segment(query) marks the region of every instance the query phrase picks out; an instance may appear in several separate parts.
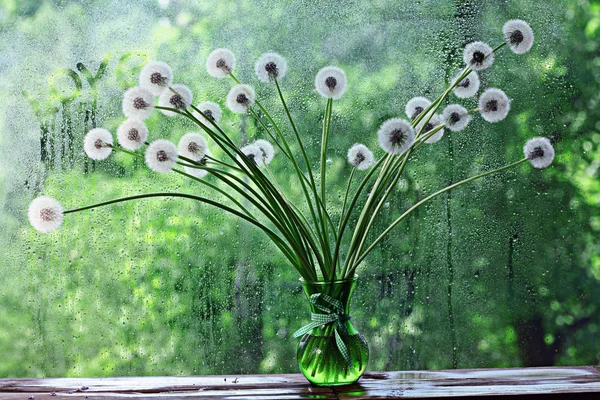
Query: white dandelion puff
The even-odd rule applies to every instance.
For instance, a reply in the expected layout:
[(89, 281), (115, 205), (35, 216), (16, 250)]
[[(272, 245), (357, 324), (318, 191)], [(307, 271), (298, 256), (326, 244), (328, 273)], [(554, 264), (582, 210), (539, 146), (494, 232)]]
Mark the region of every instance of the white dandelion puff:
[(210, 101), (206, 101), (197, 105), (196, 108), (202, 112), (207, 118), (201, 115), (198, 111), (194, 110), (192, 114), (201, 122), (209, 127), (212, 127), (212, 125), (208, 119), (211, 119), (214, 123), (218, 124), (222, 117), (222, 110), (218, 104)]
[(471, 116), (466, 108), (458, 104), (449, 105), (443, 110), (442, 117), (448, 129), (455, 132), (464, 130), (467, 126), (471, 120)]
[(48, 233), (54, 231), (59, 228), (62, 223), (64, 214), (63, 209), (59, 202), (53, 198), (46, 196), (40, 196), (31, 202), (28, 209), (28, 218), (31, 225), (38, 231), (44, 233)]
[[(254, 144), (250, 144), (245, 146), (240, 149), (243, 154), (249, 159), (255, 163), (259, 166), (263, 165), (263, 158), (264, 158), (262, 150), (258, 146)], [(243, 162), (240, 156), (238, 154), (238, 160)]]
[(162, 139), (158, 139), (149, 145), (145, 153), (145, 162), (150, 169), (156, 172), (167, 172), (171, 170), (177, 161), (177, 148), (172, 142)]
[(478, 105), (481, 116), (488, 122), (493, 123), (498, 122), (506, 118), (510, 109), (510, 100), (502, 90), (495, 88), (489, 88), (480, 96)]
[(280, 55), (273, 52), (265, 53), (260, 56), (255, 65), (255, 71), (259, 80), (263, 82), (273, 82), (275, 78), (279, 80), (283, 78), (287, 71), (287, 61)]
[[(191, 105), (193, 97), (191, 90), (187, 86), (180, 84), (176, 84), (164, 91), (163, 91), (159, 98), (159, 106), (171, 108), (181, 111), (185, 110)], [(171, 117), (179, 114), (173, 111), (160, 109), (164, 115)]]
[(242, 84), (238, 84), (231, 89), (226, 99), (226, 103), (228, 108), (232, 111), (236, 113), (243, 113), (247, 112), (250, 107), (254, 104), (255, 98), (255, 92), (253, 88), (248, 85)]
[(359, 170), (365, 170), (372, 166), (374, 161), (374, 157), (373, 154), (365, 145), (357, 143), (352, 146), (348, 151), (347, 158), (348, 162)]
[(529, 160), (533, 167), (540, 169), (548, 167), (552, 162), (555, 156), (555, 152), (550, 140), (544, 137), (536, 137), (527, 141), (523, 149), (525, 157)]
[[(197, 178), (204, 178), (208, 173), (208, 171), (204, 169), (199, 168), (187, 167), (188, 166), (184, 167), (184, 171), (190, 175), (191, 175)], [(211, 152), (207, 147), (206, 150), (205, 156), (212, 156)]]
[(478, 42), (473, 42), (467, 45), (464, 50), (464, 62), (473, 70), (483, 70), (489, 68), (493, 64), (494, 58), (494, 54), (492, 48), (487, 44), (483, 42), (477, 41)]
[(384, 122), (380, 127), (377, 133), (379, 143), (384, 151), (390, 154), (400, 154), (410, 147), (414, 141), (415, 135), (414, 130), (408, 121), (398, 118), (393, 118)]
[(128, 119), (121, 124), (117, 130), (117, 138), (121, 147), (132, 151), (136, 150), (144, 144), (148, 136), (148, 129), (142, 120), (134, 119)]
[(146, 119), (152, 112), (154, 108), (154, 96), (147, 90), (139, 87), (135, 87), (127, 90), (124, 94), (122, 108), (124, 115), (129, 118)]
[(235, 65), (235, 57), (232, 51), (223, 48), (219, 48), (210, 53), (207, 59), (206, 64), (206, 68), (208, 73), (212, 76), (216, 78), (223, 78), (231, 73)]
[(263, 139), (260, 139), (253, 142), (253, 145), (257, 146), (260, 150), (262, 154), (262, 162), (267, 165), (270, 164), (274, 157), (275, 153), (273, 145), (268, 141)]
[(206, 154), (207, 148), (207, 143), (205, 139), (201, 134), (197, 133), (187, 133), (179, 140), (178, 146), (179, 154), (184, 157), (191, 159), (197, 162), (203, 160)]
[(347, 89), (347, 80), (346, 75), (342, 69), (334, 66), (329, 66), (321, 69), (317, 74), (315, 80), (315, 86), (318, 93), (327, 98), (337, 99), (341, 98)]
[(431, 105), (431, 101), (424, 97), (414, 97), (408, 101), (405, 107), (405, 112), (409, 119), (413, 120), (421, 114), (425, 109)]
[(530, 50), (534, 41), (534, 34), (532, 29), (526, 21), (516, 19), (507, 21), (503, 27), (503, 32), (505, 40), (515, 54), (524, 54)]
[[(472, 71), (464, 78), (454, 87), (453, 92), (457, 97), (462, 98), (469, 98), (475, 95), (478, 91), (480, 87), (480, 80), (477, 73), (474, 71)], [(460, 72), (454, 79), (453, 81), (455, 81), (461, 76)]]
[(140, 73), (139, 81), (141, 87), (147, 90), (155, 96), (159, 95), (171, 85), (173, 80), (173, 73), (170, 67), (166, 63), (159, 61), (151, 61), (143, 67)]
[(112, 152), (113, 138), (110, 132), (103, 128), (94, 128), (88, 132), (84, 138), (84, 150), (88, 157), (94, 160), (103, 160), (110, 156), (111, 152)]
[[(425, 136), (429, 132), (438, 127), (442, 124), (442, 120), (438, 114), (432, 115), (426, 125), (425, 122), (427, 117), (420, 121), (416, 128), (416, 132), (421, 132), (420, 135)], [(432, 136), (425, 140), (425, 143), (431, 144), (440, 141), (444, 134), (444, 130), (443, 128), (435, 132)]]

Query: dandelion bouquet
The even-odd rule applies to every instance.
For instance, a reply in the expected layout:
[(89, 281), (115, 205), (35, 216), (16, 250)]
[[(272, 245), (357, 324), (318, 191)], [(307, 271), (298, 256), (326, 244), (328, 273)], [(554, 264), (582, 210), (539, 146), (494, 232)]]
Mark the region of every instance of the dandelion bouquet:
[[(471, 43), (464, 48), (465, 68), (456, 75), (447, 89), (434, 101), (416, 96), (405, 105), (406, 118), (393, 118), (383, 122), (376, 134), (383, 154), (377, 156), (364, 144), (355, 144), (348, 150), (347, 159), (352, 168), (348, 175), (341, 213), (333, 215), (327, 196), (327, 153), (331, 133), (334, 101), (343, 97), (347, 87), (347, 77), (342, 69), (332, 66), (321, 69), (315, 76), (315, 90), (326, 99), (318, 162), (311, 157), (312, 151), (305, 146), (306, 133), (296, 125), (286, 102), (281, 83), (287, 72), (287, 61), (277, 53), (265, 53), (256, 61), (255, 70), (259, 81), (273, 85), (288, 121), (286, 126), (279, 125), (257, 98), (252, 87), (239, 81), (234, 75), (235, 55), (227, 49), (217, 49), (207, 57), (206, 66), (208, 73), (215, 78), (231, 78), (234, 84), (226, 98), (227, 108), (236, 113), (248, 114), (259, 123), (265, 138), (240, 145), (221, 126), (222, 113), (219, 105), (209, 100), (193, 106), (193, 94), (186, 86), (173, 83), (173, 72), (167, 64), (157, 61), (150, 62), (140, 71), (139, 86), (127, 90), (123, 97), (123, 112), (127, 119), (117, 129), (117, 145), (108, 129), (94, 128), (85, 137), (83, 145), (85, 153), (94, 160), (105, 160), (114, 150), (144, 159), (150, 169), (159, 173), (176, 173), (207, 187), (217, 196), (212, 198), (186, 193), (153, 193), (134, 195), (65, 211), (56, 200), (43, 196), (34, 200), (29, 207), (29, 221), (40, 232), (52, 232), (61, 225), (64, 215), (121, 202), (156, 197), (181, 197), (205, 203), (237, 216), (262, 230), (301, 276), (303, 288), (310, 302), (312, 321), (294, 334), (302, 337), (298, 350), (300, 368), (309, 381), (319, 384), (341, 384), (357, 381), (365, 370), (368, 357), (368, 348), (364, 337), (358, 333), (350, 322), (349, 302), (356, 283), (356, 269), (389, 232), (416, 209), (442, 193), (477, 179), (515, 167), (528, 161), (536, 168), (544, 168), (551, 164), (555, 154), (551, 142), (543, 137), (532, 138), (524, 145), (524, 158), (498, 168), (470, 177), (434, 192), (417, 202), (380, 232), (373, 233), (374, 222), (418, 148), (441, 141), (448, 130), (451, 134), (465, 130), (476, 113), (489, 123), (503, 121), (510, 111), (510, 99), (499, 88), (487, 88), (479, 95), (478, 108), (469, 110), (459, 104), (446, 105), (451, 94), (460, 99), (472, 97), (479, 93), (481, 84), (477, 72), (492, 66), (496, 52), (506, 46), (519, 55), (531, 50), (534, 37), (528, 23), (512, 19), (503, 26), (504, 41), (494, 48), (482, 42)], [(185, 134), (177, 144), (161, 139), (148, 140), (151, 135), (143, 121), (156, 109), (168, 117), (183, 117), (193, 122), (204, 134), (194, 132)], [(270, 164), (276, 154), (291, 165), (303, 196), (303, 204), (297, 204), (288, 197), (271, 170)], [(208, 143), (220, 150), (218, 158), (209, 150)]]

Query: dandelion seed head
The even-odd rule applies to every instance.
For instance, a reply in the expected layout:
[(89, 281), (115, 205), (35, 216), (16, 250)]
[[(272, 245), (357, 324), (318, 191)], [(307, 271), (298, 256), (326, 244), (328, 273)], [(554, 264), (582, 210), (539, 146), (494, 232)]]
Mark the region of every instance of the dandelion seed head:
[(232, 111), (238, 113), (243, 113), (247, 112), (249, 108), (253, 106), (255, 99), (255, 93), (253, 88), (248, 85), (242, 84), (238, 84), (231, 89), (227, 97), (226, 102), (228, 108)]
[[(477, 73), (475, 71), (471, 71), (465, 78), (458, 83), (453, 90), (453, 92), (457, 97), (462, 98), (469, 98), (475, 95), (478, 91), (480, 87), (480, 80)], [(460, 77), (460, 73), (452, 80), (455, 81)]]
[(255, 71), (259, 80), (263, 82), (273, 82), (274, 79), (281, 80), (286, 75), (287, 69), (287, 61), (280, 55), (273, 52), (265, 53), (260, 56), (255, 65)]
[(201, 134), (192, 132), (193, 133), (188, 133), (181, 137), (178, 146), (179, 154), (184, 157), (189, 158), (197, 162), (203, 160), (206, 154), (207, 148), (207, 143), (205, 139)]
[(414, 97), (408, 101), (405, 107), (405, 112), (409, 119), (413, 120), (421, 114), (425, 109), (431, 105), (431, 102), (427, 98), (423, 97)]
[(503, 27), (503, 32), (505, 40), (513, 52), (517, 54), (524, 54), (530, 50), (534, 41), (534, 34), (532, 29), (526, 21), (516, 19), (507, 21)]
[(469, 44), (465, 47), (464, 54), (464, 61), (471, 69), (476, 71), (486, 69), (490, 67), (493, 63), (494, 59), (494, 54), (492, 48), (487, 44), (483, 42), (473, 42)]
[(471, 120), (471, 116), (466, 108), (458, 104), (454, 104), (446, 106), (442, 113), (442, 118), (445, 122), (448, 129), (455, 132), (464, 130), (467, 126)]
[[(263, 153), (261, 149), (257, 145), (253, 144), (250, 144), (245, 146), (240, 149), (245, 156), (259, 166), (263, 166)], [(239, 155), (237, 160), (244, 162)]]
[[(429, 132), (437, 127), (442, 124), (442, 120), (438, 114), (433, 114), (428, 122), (425, 124), (427, 117), (424, 118), (417, 126), (415, 130), (418, 132), (422, 131), (419, 135), (425, 135)], [(430, 144), (440, 141), (444, 134), (444, 129), (441, 129), (435, 133), (424, 142)]]
[(493, 123), (498, 122), (506, 118), (510, 109), (510, 100), (502, 90), (495, 88), (489, 88), (483, 92), (479, 99), (479, 103), (478, 105), (481, 116), (488, 122)]
[(219, 48), (210, 53), (207, 59), (206, 63), (206, 67), (208, 74), (216, 78), (223, 78), (229, 75), (232, 71), (235, 65), (235, 57), (232, 51), (228, 49), (223, 48)]
[(555, 156), (555, 152), (550, 140), (544, 137), (536, 137), (527, 141), (524, 146), (523, 151), (525, 156), (534, 167), (539, 169), (548, 167), (552, 162)]
[(103, 128), (94, 128), (88, 132), (84, 138), (84, 151), (88, 157), (94, 160), (103, 160), (110, 156), (112, 150), (113, 138), (110, 132)]
[(124, 115), (129, 118), (146, 119), (152, 112), (154, 108), (154, 98), (151, 92), (141, 87), (135, 87), (127, 90), (124, 94), (122, 108)]
[(139, 79), (140, 86), (148, 91), (154, 96), (158, 96), (172, 84), (173, 78), (173, 73), (170, 67), (166, 63), (159, 61), (151, 61), (142, 68)]
[(148, 136), (148, 130), (143, 121), (136, 119), (128, 119), (121, 124), (117, 130), (117, 138), (120, 146), (128, 150), (135, 151), (144, 144)]
[(377, 133), (378, 137), (378, 141), (382, 149), (389, 154), (400, 154), (410, 147), (414, 141), (415, 135), (414, 130), (408, 121), (398, 118), (393, 118), (384, 122), (380, 127)]
[[(193, 97), (191, 90), (187, 86), (180, 84), (175, 84), (168, 89), (162, 92), (159, 98), (159, 106), (164, 107), (173, 108), (182, 111), (186, 109), (191, 105)], [(160, 111), (165, 115), (171, 117), (176, 116), (179, 114), (173, 111), (160, 109)]]
[(253, 145), (258, 147), (262, 154), (263, 163), (267, 165), (270, 164), (274, 157), (275, 153), (273, 145), (268, 141), (263, 139), (259, 139), (254, 142), (253, 141)]
[[(187, 166), (183, 168), (185, 172), (195, 177), (199, 178), (203, 178), (209, 173), (206, 170), (198, 168), (188, 167)], [(208, 156), (213, 156), (208, 148), (206, 148), (205, 153), (205, 157)]]
[(145, 162), (150, 169), (156, 172), (167, 172), (171, 170), (177, 161), (178, 154), (176, 146), (170, 141), (162, 139), (158, 139), (150, 144), (146, 150), (145, 155)]
[(38, 231), (44, 233), (49, 233), (54, 231), (59, 228), (62, 223), (64, 214), (63, 209), (59, 202), (53, 198), (46, 196), (39, 196), (30, 203), (28, 210), (28, 218), (31, 225)]
[(359, 170), (365, 170), (372, 166), (374, 161), (374, 157), (373, 154), (365, 145), (357, 143), (355, 144), (348, 150), (347, 157), (348, 162)]
[[(196, 108), (203, 112), (206, 116), (214, 122), (218, 124), (221, 120), (222, 116), (222, 110), (218, 104), (210, 101), (206, 101), (197, 105)], [(201, 122), (206, 125), (210, 128), (212, 128), (212, 124), (203, 116), (198, 112), (194, 110), (192, 114)]]
[(337, 99), (341, 98), (347, 89), (347, 77), (343, 70), (334, 66), (329, 66), (321, 69), (317, 74), (315, 78), (315, 86), (318, 93), (327, 98)]

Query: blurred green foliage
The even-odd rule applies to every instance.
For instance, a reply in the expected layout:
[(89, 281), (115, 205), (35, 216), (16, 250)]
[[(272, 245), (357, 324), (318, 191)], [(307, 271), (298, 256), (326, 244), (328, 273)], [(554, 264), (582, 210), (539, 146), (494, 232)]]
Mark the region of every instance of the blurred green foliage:
[[(416, 94), (435, 98), (460, 67), (462, 46), (474, 39), (500, 43), (502, 24), (511, 17), (529, 20), (537, 36), (532, 52), (520, 57), (503, 50), (490, 70), (482, 73), (483, 85), (503, 88), (514, 101), (508, 119), (492, 126), (477, 118), (466, 131), (449, 135), (436, 144), (419, 151), (378, 222), (375, 233), (417, 200), (454, 181), (520, 158), (526, 139), (541, 135), (552, 138), (558, 155), (553, 166), (540, 172), (527, 166), (471, 184), (429, 203), (399, 227), (365, 262), (352, 306), (355, 325), (368, 339), (371, 349), (370, 370), (419, 369), (599, 364), (600, 245), (597, 239), (600, 229), (600, 110), (598, 106), (600, 74), (600, 4), (595, 1), (471, 1), (279, 2), (188, 2), (124, 4), (99, 1), (0, 1), (0, 33), (15, 43), (2, 42), (2, 89), (23, 110), (17, 113), (8, 100), (2, 103), (0, 147), (0, 224), (0, 376), (174, 375), (296, 372), (294, 331), (308, 321), (310, 313), (294, 272), (261, 232), (237, 219), (203, 205), (184, 200), (145, 200), (69, 215), (60, 231), (43, 237), (27, 225), (26, 206), (39, 192), (55, 197), (67, 208), (142, 192), (179, 191), (213, 196), (203, 187), (176, 176), (151, 173), (141, 162), (119, 153), (98, 164), (85, 159), (79, 144), (86, 131), (96, 123), (114, 132), (123, 119), (119, 109), (122, 90), (133, 84), (142, 61), (149, 58), (167, 61), (175, 71), (176, 81), (191, 86), (197, 102), (209, 99), (223, 104), (231, 81), (210, 79), (202, 66), (213, 48), (230, 47), (238, 57), (237, 76), (256, 87), (257, 93), (283, 126), (287, 126), (272, 86), (259, 84), (253, 75), (253, 61), (264, 51), (275, 50), (287, 57), (291, 68), (282, 85), (293, 114), (317, 163), (320, 123), (326, 102), (312, 90), (314, 75), (321, 66), (335, 64), (345, 69), (351, 86), (343, 99), (335, 103), (329, 181), (332, 214), (338, 216), (350, 167), (345, 162), (346, 148), (359, 141), (377, 150), (375, 131), (389, 117), (402, 116), (405, 102)], [(77, 63), (82, 61), (94, 76), (104, 56), (109, 67), (94, 92), (83, 75), (80, 97), (61, 102), (59, 97), (73, 92), (73, 83), (64, 74), (56, 79), (54, 92), (44, 78), (60, 67), (78, 72)], [(188, 122), (155, 114), (147, 120), (152, 139), (160, 137), (175, 141), (194, 128)], [(223, 125), (240, 143), (263, 136), (256, 121), (224, 111)], [(301, 192), (281, 156), (271, 164), (281, 185), (300, 204)], [(39, 103), (40, 115), (35, 118), (31, 98)], [(29, 46), (22, 54), (14, 50), (14, 44)], [(38, 146), (46, 134), (46, 150)], [(462, 103), (474, 109), (474, 99)]]

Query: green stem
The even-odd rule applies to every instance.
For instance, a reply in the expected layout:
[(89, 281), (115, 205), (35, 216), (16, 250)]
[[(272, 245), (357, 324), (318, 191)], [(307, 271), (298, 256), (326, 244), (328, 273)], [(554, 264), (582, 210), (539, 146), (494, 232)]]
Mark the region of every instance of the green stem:
[[(252, 218), (251, 218), (236, 210), (220, 203), (203, 197), (189, 194), (179, 193), (150, 193), (146, 194), (136, 195), (116, 199), (64, 211), (65, 214), (75, 213), (103, 206), (129, 201), (147, 198), (160, 197), (175, 197), (191, 199), (208, 204), (221, 209), (249, 222), (264, 231), (275, 243), (282, 251), (286, 257), (294, 255), (290, 250), (284, 251), (287, 245), (276, 233), (264, 225)], [(293, 264), (297, 270), (303, 277), (310, 276), (303, 273), (304, 271), (298, 268), (296, 264)]]
[[(321, 218), (323, 226), (324, 240), (324, 252), (327, 256), (327, 258), (330, 262), (331, 269), (330, 273), (332, 274), (334, 267), (329, 238), (329, 226), (323, 221), (325, 213), (327, 213), (326, 188), (326, 173), (327, 153), (329, 138), (333, 101), (330, 97), (327, 102), (326, 110), (323, 122), (323, 129), (321, 145), (321, 190), (321, 197), (322, 207), (320, 208), (321, 212)], [(334, 280), (334, 276), (330, 275), (331, 280)]]
[(276, 86), (281, 101), (300, 148), (308, 171), (308, 180), (302, 173), (301, 177), (308, 181), (310, 187), (312, 188), (315, 200), (321, 208), (334, 234), (334, 239), (337, 240), (338, 233), (336, 231), (332, 220), (326, 209), (322, 200), (318, 195), (316, 189), (316, 185), (313, 172), (302, 140), (301, 139), (285, 100), (277, 79), (274, 79)]
[(457, 187), (480, 178), (506, 170), (517, 166), (527, 161), (527, 157), (523, 159), (499, 168), (471, 177), (448, 186), (428, 196), (415, 204), (406, 211), (383, 231), (375, 240), (361, 255), (357, 260), (352, 271), (354, 270), (356, 266), (362, 261), (385, 236), (407, 216), (422, 205), (426, 203), (430, 200), (444, 193)]
[(281, 90), (277, 79), (275, 77), (274, 81), (281, 101), (287, 116), (300, 148), (309, 174), (309, 178), (313, 189), (316, 189), (316, 185), (314, 180), (314, 176), (310, 164), (303, 142), (301, 139), (297, 129), (287, 105)]
[(341, 244), (345, 231), (346, 227), (348, 223), (353, 210), (359, 198), (362, 191), (373, 175), (382, 164), (389, 157), (383, 157), (378, 161), (364, 178), (354, 194), (353, 198), (343, 219), (341, 226), (338, 231), (338, 238), (335, 246), (333, 264), (335, 265), (338, 261), (340, 252)]
[[(345, 213), (348, 196), (353, 178), (356, 171), (356, 167), (353, 167), (349, 178), (344, 196), (343, 205), (340, 216), (338, 224), (338, 230), (337, 228), (338, 235), (342, 236), (341, 226), (342, 228), (342, 223), (344, 219), (344, 213)], [(338, 259), (334, 254), (333, 266), (332, 279), (336, 279), (336, 270), (339, 263)], [(336, 250), (337, 248), (337, 240), (336, 238)]]

